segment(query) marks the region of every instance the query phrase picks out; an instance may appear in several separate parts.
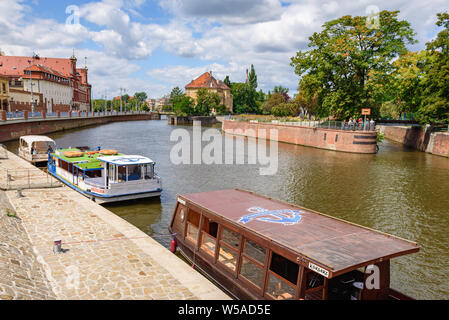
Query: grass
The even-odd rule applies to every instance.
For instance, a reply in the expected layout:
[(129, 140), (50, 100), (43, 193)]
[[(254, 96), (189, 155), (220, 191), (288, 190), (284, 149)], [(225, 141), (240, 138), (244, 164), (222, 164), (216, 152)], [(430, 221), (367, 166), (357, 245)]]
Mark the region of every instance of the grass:
[(17, 218), (18, 218), (16, 212), (12, 211), (8, 208), (6, 208), (6, 214), (8, 217)]

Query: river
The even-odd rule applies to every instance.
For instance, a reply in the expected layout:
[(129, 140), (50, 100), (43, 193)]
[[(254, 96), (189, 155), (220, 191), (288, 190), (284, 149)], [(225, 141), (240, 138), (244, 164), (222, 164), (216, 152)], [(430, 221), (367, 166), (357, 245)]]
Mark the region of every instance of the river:
[[(168, 247), (167, 226), (170, 222), (177, 194), (199, 192), (219, 189), (240, 188), (254, 191), (362, 225), (417, 242), (421, 247), (421, 252), (392, 260), (391, 287), (419, 299), (449, 299), (449, 282), (447, 274), (449, 263), (449, 159), (408, 149), (399, 144), (387, 141), (382, 142), (378, 155), (361, 155), (336, 152), (280, 143), (278, 147), (279, 166), (277, 176), (259, 176), (259, 165), (173, 165), (170, 160), (170, 151), (177, 142), (170, 142), (170, 135), (173, 129), (183, 128), (191, 132), (193, 127), (170, 127), (166, 120), (156, 121), (121, 122), (50, 134), (59, 147), (80, 146), (111, 148), (126, 154), (138, 154), (148, 156), (157, 163), (156, 170), (163, 180), (163, 192), (161, 198), (106, 206), (107, 208), (153, 237), (164, 245)], [(17, 142), (6, 143), (9, 150), (17, 150)]]

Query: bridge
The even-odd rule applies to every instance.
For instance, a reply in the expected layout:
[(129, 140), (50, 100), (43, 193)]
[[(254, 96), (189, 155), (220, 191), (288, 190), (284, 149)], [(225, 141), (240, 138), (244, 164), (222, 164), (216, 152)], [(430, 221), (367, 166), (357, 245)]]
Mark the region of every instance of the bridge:
[(120, 112), (116, 111), (112, 112), (66, 112), (46, 113), (34, 112), (36, 113), (26, 112), (8, 113), (4, 111), (0, 111), (0, 142), (15, 140), (24, 135), (37, 135), (50, 133), (65, 130), (100, 124), (104, 124), (112, 122), (125, 121), (160, 120), (160, 114), (151, 112), (142, 111)]

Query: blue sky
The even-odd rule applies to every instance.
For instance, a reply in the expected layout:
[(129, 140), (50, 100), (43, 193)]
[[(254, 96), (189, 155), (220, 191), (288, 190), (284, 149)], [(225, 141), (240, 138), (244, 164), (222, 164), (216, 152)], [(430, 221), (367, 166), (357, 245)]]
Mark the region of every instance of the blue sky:
[[(35, 51), (42, 56), (59, 57), (69, 57), (74, 49), (81, 67), (86, 56), (89, 70), (89, 79), (93, 86), (94, 97), (101, 97), (106, 94), (110, 97), (119, 94), (119, 88), (126, 88), (128, 93), (133, 94), (137, 91), (146, 91), (150, 97), (159, 97), (170, 92), (174, 86), (182, 87), (205, 71), (213, 71), (216, 78), (223, 79), (228, 74), (232, 81), (244, 81), (245, 70), (254, 64), (259, 79), (259, 88), (268, 91), (278, 84), (289, 88), (295, 94), (298, 80), (290, 65), (290, 59), (296, 52), (307, 48), (308, 38), (314, 32), (319, 32), (324, 22), (347, 14), (356, 15), (365, 15), (369, 6), (374, 4), (379, 10), (400, 10), (400, 18), (408, 20), (416, 32), (419, 43), (410, 48), (415, 51), (424, 48), (426, 43), (436, 35), (435, 18), (438, 12), (447, 11), (448, 0), (435, 0), (428, 2), (414, 0), (364, 1), (344, 0), (340, 1), (328, 0), (245, 0), (107, 0), (61, 1), (39, 0), (0, 0), (0, 49), (9, 55), (30, 55)], [(68, 19), (73, 12), (80, 17), (78, 25), (76, 19)]]

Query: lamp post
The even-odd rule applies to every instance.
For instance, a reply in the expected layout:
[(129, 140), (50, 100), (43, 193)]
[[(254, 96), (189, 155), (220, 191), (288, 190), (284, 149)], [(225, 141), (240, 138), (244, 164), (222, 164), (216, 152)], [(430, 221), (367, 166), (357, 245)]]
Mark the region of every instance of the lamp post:
[(28, 60), (29, 65), (30, 69), (30, 82), (31, 98), (31, 110), (32, 116), (34, 113), (34, 100), (33, 91), (32, 74), (31, 69), (32, 65), (31, 64), (31, 60)]

